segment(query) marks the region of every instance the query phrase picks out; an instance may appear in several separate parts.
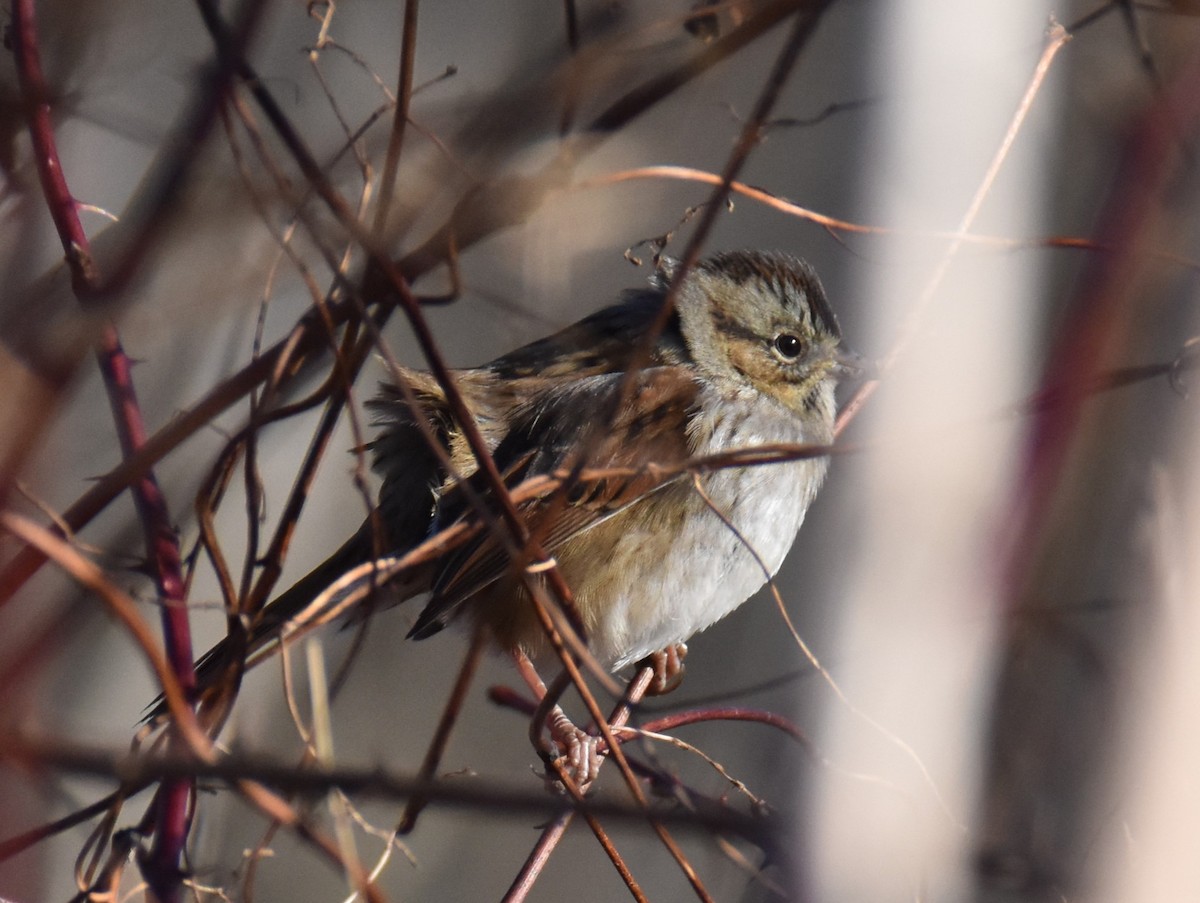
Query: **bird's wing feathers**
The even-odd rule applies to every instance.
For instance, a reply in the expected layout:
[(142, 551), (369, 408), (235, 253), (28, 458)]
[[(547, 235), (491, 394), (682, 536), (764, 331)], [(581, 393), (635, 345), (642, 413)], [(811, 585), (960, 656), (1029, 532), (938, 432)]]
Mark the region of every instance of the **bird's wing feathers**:
[[(688, 369), (666, 365), (638, 372), (621, 398), (623, 373), (587, 377), (534, 399), (523, 408), (493, 455), (510, 489), (529, 478), (579, 470), (619, 469), (627, 472), (572, 481), (558, 491), (522, 503), (519, 509), (531, 532), (550, 555), (568, 541), (679, 477), (664, 477), (659, 468), (675, 465), (690, 457), (687, 424), (697, 402), (698, 385)], [(465, 600), (510, 572), (511, 562), (505, 546), (488, 530), (447, 558), (433, 584), (433, 595), (409, 635), (418, 638), (434, 634), (451, 621)], [(472, 515), (461, 491), (451, 489), (442, 496), (435, 529)], [(484, 489), (478, 474), (472, 480), (476, 489)]]
[(672, 312), (664, 322), (652, 347), (644, 348), (644, 337), (661, 315), (665, 294), (660, 290), (627, 291), (621, 303), (603, 309), (547, 337), (528, 344), (493, 360), (481, 368), (491, 376), (489, 387), (493, 389), (530, 379), (537, 380), (575, 381), (587, 377), (626, 371), (644, 353), (648, 353), (647, 366), (680, 365), (689, 359), (679, 327), (678, 316)]

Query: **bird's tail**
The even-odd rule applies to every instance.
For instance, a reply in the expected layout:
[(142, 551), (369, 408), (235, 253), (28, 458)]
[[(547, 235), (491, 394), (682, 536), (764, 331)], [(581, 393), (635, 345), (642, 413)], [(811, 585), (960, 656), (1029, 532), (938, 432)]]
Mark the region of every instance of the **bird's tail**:
[[(372, 523), (369, 518), (359, 530), (328, 558), (263, 608), (245, 630), (234, 630), (200, 657), (195, 664), (196, 680), (195, 699), (201, 700), (223, 682), (229, 682), (231, 690), (239, 683), (248, 658), (278, 640), (285, 625), (295, 620), (332, 584), (345, 573), (356, 566), (373, 559), (373, 536)], [(144, 722), (155, 722), (167, 713), (165, 698), (161, 694), (148, 706)]]

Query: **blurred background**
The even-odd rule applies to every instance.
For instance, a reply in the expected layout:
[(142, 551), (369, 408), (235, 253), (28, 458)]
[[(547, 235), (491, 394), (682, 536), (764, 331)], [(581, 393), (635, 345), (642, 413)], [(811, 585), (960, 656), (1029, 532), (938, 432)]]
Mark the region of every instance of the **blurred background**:
[[(406, 3), (247, 2), (221, 10), (254, 75), (221, 65), (199, 3), (18, 1), (17, 14), (35, 15), (46, 91), (32, 94), (10, 53), (0, 70), (0, 465), (5, 513), (51, 526), (123, 458), (91, 344), (111, 322), (127, 353), (148, 434), (199, 418), (153, 467), (184, 556), (188, 616), (197, 653), (225, 634), (221, 587), (198, 541), (196, 498), (251, 411), (245, 367), (289, 336), (317, 300), (382, 302), (361, 242), (329, 210), (295, 152), (301, 145), (375, 242), (430, 300), (424, 311), (450, 365), (472, 366), (580, 318), (649, 278), (655, 238), (682, 255), (779, 62), (796, 51), (736, 178), (742, 187), (721, 204), (702, 249), (775, 248), (809, 259), (820, 273), (849, 344), (881, 365), (776, 584), (808, 655), (765, 592), (691, 642), (685, 684), (638, 717), (735, 705), (786, 717), (808, 742), (762, 724), (709, 720), (673, 731), (770, 807), (769, 842), (695, 826), (672, 828), (713, 900), (1200, 900), (1200, 868), (1191, 852), (1200, 787), (1187, 755), (1195, 747), (1200, 675), (1190, 651), (1200, 642), (1195, 404), (1190, 391), (1196, 279), (1200, 27), (1192, 3), (721, 2), (409, 3), (413, 88), (394, 195), (377, 218), (395, 108)], [(0, 841), (95, 802), (116, 785), (30, 756), (30, 740), (121, 754), (159, 686), (127, 629), (53, 563), (23, 574), (11, 519), (0, 536)], [(403, 642), (419, 604), (373, 618), (359, 648), (352, 630), (318, 637), (330, 674), (353, 659), (330, 714), (327, 762), (412, 775), (420, 765), (468, 644), (453, 630), (421, 643)], [(189, 838), (183, 899), (345, 900), (355, 891), (348, 876), (223, 784), (204, 783)], [(377, 872), (382, 899), (503, 899), (545, 821), (527, 812), (432, 805)], [(317, 470), (277, 586), (299, 578), (354, 532), (367, 510), (356, 447), (371, 434), (365, 405), (387, 369), (371, 356)], [(520, 683), (508, 661), (484, 660), (440, 769), (464, 786), (542, 790), (525, 717), (488, 702), (487, 687)], [(241, 458), (215, 513), (214, 532), (232, 573), (241, 575), (253, 529), (275, 530), (322, 414), (319, 406), (253, 431), (261, 500), (248, 499)], [(102, 279), (122, 277), (83, 305), (74, 297), (26, 125), (36, 100), (49, 104), (63, 171)], [(71, 534), (71, 546), (136, 599), (140, 616), (157, 630), (159, 606), (133, 501), (123, 491)], [(304, 750), (275, 660), (248, 674), (221, 742), (227, 748), (298, 764)], [(17, 901), (71, 899), (94, 818), (0, 863), (0, 896)], [(529, 900), (617, 901), (630, 893), (585, 825), (576, 823), (552, 855)], [(295, 799), (296, 809), (368, 870), (380, 862), (403, 801), (353, 798), (361, 823), (324, 798)], [(697, 898), (648, 826), (612, 823), (613, 842), (650, 901)], [(762, 810), (698, 753), (655, 741), (633, 752), (738, 814)], [(320, 338), (304, 347), (271, 404), (301, 401), (324, 386), (333, 360)], [(411, 328), (396, 314), (382, 331), (401, 363), (425, 365)], [(127, 802), (114, 827), (135, 826), (150, 800), (147, 792)], [(296, 701), (309, 719), (303, 647), (295, 647)], [(136, 863), (119, 880), (121, 899), (145, 893)], [(615, 769), (600, 779), (604, 798), (626, 799)], [(255, 87), (269, 93), (292, 135), (273, 122)]]

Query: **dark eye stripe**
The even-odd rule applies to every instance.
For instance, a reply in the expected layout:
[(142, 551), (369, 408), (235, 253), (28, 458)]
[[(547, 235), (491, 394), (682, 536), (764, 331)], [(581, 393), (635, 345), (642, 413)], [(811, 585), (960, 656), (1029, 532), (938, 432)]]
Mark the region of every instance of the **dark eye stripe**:
[(723, 335), (728, 337), (757, 343), (762, 341), (762, 337), (752, 330), (721, 311), (713, 309), (712, 314), (714, 329)]

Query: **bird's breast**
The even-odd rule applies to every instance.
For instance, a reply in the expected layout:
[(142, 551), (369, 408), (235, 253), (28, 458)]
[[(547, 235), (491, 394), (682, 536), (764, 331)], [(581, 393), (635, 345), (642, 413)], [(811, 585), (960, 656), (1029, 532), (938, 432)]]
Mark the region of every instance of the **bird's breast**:
[[(694, 480), (686, 478), (630, 507), (581, 540), (578, 547), (588, 564), (570, 575), (595, 653), (616, 669), (693, 635), (734, 610), (776, 573), (789, 550), (825, 472), (828, 459), (818, 458), (782, 463), (714, 470)], [(689, 429), (693, 454), (701, 456), (765, 444), (827, 442), (827, 425), (811, 427), (774, 402), (755, 396), (751, 398), (705, 398)]]

